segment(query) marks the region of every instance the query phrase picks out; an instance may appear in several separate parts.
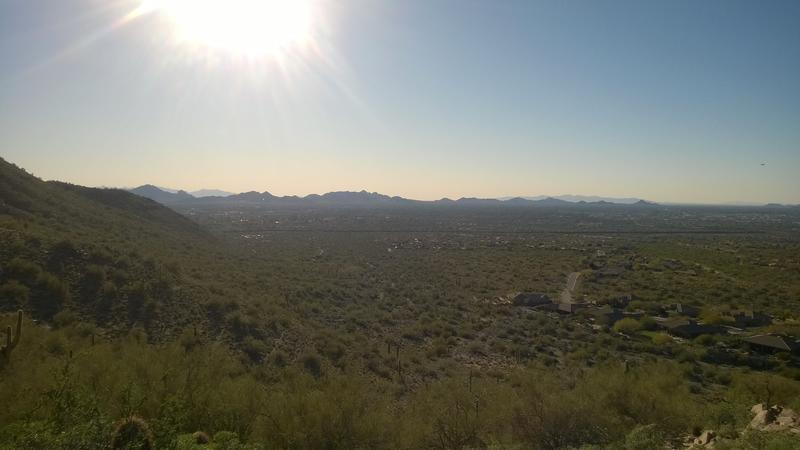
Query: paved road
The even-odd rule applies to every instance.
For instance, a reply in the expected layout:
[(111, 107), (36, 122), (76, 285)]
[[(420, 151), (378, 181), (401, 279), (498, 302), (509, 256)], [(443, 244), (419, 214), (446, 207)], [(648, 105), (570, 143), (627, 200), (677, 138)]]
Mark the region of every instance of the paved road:
[(560, 303), (572, 303), (573, 301), (572, 295), (576, 287), (581, 274), (580, 272), (573, 272), (568, 275), (567, 280), (566, 288), (561, 292), (560, 299)]

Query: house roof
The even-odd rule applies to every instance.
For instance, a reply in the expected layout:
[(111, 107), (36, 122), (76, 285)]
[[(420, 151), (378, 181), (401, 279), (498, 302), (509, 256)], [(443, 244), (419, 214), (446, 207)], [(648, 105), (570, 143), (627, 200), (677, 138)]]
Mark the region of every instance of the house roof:
[(750, 318), (754, 317), (754, 313), (753, 311), (745, 310), (735, 310), (733, 311), (724, 311), (721, 313), (725, 316), (736, 317), (745, 317)]
[(672, 317), (667, 319), (663, 320), (657, 322), (658, 325), (664, 328), (670, 329), (683, 326), (692, 325), (697, 324), (693, 320), (683, 317)]
[(564, 312), (574, 312), (581, 308), (584, 308), (588, 306), (586, 303), (581, 303), (568, 302), (564, 303), (558, 303), (558, 310)]
[(547, 295), (538, 293), (520, 293), (513, 298), (513, 304), (517, 305), (526, 306), (534, 306), (552, 303), (552, 301)]
[(789, 351), (793, 351), (797, 346), (798, 344), (782, 336), (774, 335), (756, 335), (750, 337), (744, 338), (743, 341), (752, 344), (775, 349)]
[(674, 309), (679, 313), (682, 313), (695, 314), (699, 312), (699, 308), (695, 306), (679, 303), (678, 303), (674, 305)]
[(614, 308), (608, 305), (592, 309), (588, 313), (595, 316), (616, 315), (622, 315), (622, 309)]

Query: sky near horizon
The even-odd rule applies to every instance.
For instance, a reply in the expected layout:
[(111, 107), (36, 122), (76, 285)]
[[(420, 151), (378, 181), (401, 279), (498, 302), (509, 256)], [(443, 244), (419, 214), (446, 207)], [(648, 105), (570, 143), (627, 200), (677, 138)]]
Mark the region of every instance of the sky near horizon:
[(215, 188), (236, 192), (256, 190), (282, 195), (361, 189), (419, 199), (575, 194), (646, 198), (650, 200), (705, 203), (734, 201), (800, 203), (800, 1), (679, 0), (667, 1), (403, 0), (311, 0), (305, 35), (265, 54), (244, 53), (189, 39), (176, 32), (176, 18), (161, 10), (139, 10), (143, 0), (0, 0), (0, 156), (41, 177), (86, 185), (129, 187), (147, 183), (189, 190)]

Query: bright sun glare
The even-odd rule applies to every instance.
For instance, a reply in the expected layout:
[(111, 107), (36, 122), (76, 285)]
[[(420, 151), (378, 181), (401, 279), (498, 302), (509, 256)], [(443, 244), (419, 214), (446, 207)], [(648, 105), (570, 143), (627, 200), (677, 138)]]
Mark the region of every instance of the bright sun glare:
[(262, 56), (277, 55), (297, 46), (302, 46), (310, 41), (313, 15), (311, 0), (144, 0), (141, 11), (162, 13), (173, 23), (177, 37), (183, 42), (191, 44), (248, 56)]

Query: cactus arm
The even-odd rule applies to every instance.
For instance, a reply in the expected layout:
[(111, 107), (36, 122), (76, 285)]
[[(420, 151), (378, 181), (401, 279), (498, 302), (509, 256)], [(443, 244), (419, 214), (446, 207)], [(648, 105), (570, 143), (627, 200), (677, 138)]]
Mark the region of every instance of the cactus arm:
[(8, 326), (6, 329), (6, 344), (2, 347), (0, 347), (0, 352), (5, 360), (8, 360), (12, 351), (17, 345), (19, 342), (21, 334), (22, 320), (22, 312), (21, 309), (18, 313), (17, 321), (17, 325), (16, 329), (12, 333), (12, 327)]

